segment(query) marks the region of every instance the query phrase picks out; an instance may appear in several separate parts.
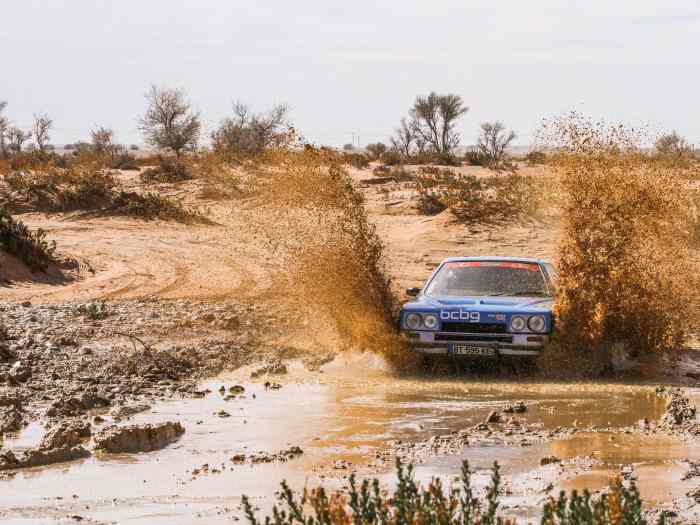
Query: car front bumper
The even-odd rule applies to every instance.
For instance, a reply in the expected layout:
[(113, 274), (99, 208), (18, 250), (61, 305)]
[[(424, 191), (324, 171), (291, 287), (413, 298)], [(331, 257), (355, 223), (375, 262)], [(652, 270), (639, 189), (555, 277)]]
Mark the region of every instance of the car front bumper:
[[(490, 334), (430, 332), (422, 331), (411, 332), (405, 331), (403, 334), (412, 350), (427, 355), (451, 354), (451, 349), (456, 345), (463, 345), (477, 347), (494, 348), (496, 354), (501, 356), (524, 357), (538, 356), (549, 339), (547, 334)], [(459, 354), (454, 357), (464, 357)]]

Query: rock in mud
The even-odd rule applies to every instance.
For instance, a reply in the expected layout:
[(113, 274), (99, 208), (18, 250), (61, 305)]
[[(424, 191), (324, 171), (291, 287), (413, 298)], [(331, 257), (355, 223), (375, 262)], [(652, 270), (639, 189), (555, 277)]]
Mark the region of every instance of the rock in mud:
[(515, 403), (506, 407), (503, 411), (505, 413), (524, 413), (527, 411), (527, 407), (523, 401), (519, 401)]
[(672, 390), (664, 392), (668, 400), (665, 413), (662, 419), (662, 425), (669, 427), (681, 427), (686, 424), (695, 422), (697, 410), (695, 406), (691, 404), (690, 399), (679, 390)]
[(547, 465), (561, 463), (561, 459), (557, 457), (552, 455), (553, 456), (548, 456), (541, 458), (540, 463), (541, 466), (545, 466)]
[(138, 413), (143, 412), (150, 409), (150, 405), (146, 404), (128, 404), (112, 408), (110, 411), (110, 415), (117, 419), (129, 417)]
[(90, 456), (90, 453), (83, 446), (65, 446), (57, 448), (46, 449), (41, 446), (39, 448), (27, 450), (19, 458), (10, 450), (0, 454), (0, 470), (9, 470), (41, 466), (57, 463), (72, 461)]
[(7, 432), (17, 432), (23, 427), (24, 423), (23, 410), (20, 397), (10, 395), (12, 394), (4, 395), (0, 392), (0, 435), (1, 435)]
[(131, 453), (152, 451), (162, 449), (179, 438), (185, 431), (180, 422), (167, 422), (161, 424), (153, 425), (149, 424), (143, 425), (133, 425), (120, 427), (116, 426), (107, 427), (95, 436), (95, 449), (109, 453)]
[(8, 377), (11, 383), (23, 383), (27, 381), (31, 376), (31, 368), (25, 363), (21, 361), (18, 361), (13, 364), (8, 373)]
[(102, 408), (110, 406), (111, 402), (104, 394), (93, 391), (87, 391), (76, 397), (64, 398), (60, 399), (53, 403), (47, 412), (47, 416), (52, 417), (70, 417), (83, 414), (88, 410), (95, 408)]
[(491, 411), (484, 422), (489, 423), (498, 423), (502, 421), (502, 417), (500, 412), (498, 411)]
[(82, 421), (66, 421), (49, 430), (43, 438), (41, 442), (40, 448), (44, 450), (71, 447), (77, 446), (82, 440), (91, 436), (90, 423)]
[(0, 343), (0, 362), (7, 362), (14, 361), (17, 355), (15, 352), (11, 351), (9, 347), (4, 343)]

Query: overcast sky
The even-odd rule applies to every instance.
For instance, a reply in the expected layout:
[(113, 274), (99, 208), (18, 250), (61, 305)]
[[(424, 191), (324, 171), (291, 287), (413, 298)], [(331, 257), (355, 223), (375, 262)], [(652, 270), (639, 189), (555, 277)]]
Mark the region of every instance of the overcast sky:
[(363, 145), (388, 138), (417, 95), (431, 91), (459, 93), (471, 109), (460, 125), (463, 144), (474, 143), (480, 121), (500, 119), (519, 134), (519, 144), (527, 144), (542, 119), (575, 108), (592, 117), (649, 126), (655, 131), (674, 129), (700, 145), (700, 3), (696, 0), (587, 0), (583, 1), (495, 0), (352, 0), (348, 1), (310, 0), (3, 0), (0, 6), (0, 48), (2, 52), (0, 99), (10, 102), (6, 114), (17, 124), (28, 127), (34, 112), (47, 112), (55, 119), (54, 144), (85, 139), (90, 128), (99, 124), (113, 127), (122, 143), (141, 143), (135, 120), (144, 108), (143, 95), (150, 83), (185, 88), (210, 128), (230, 111), (231, 100), (240, 99), (261, 110), (277, 102), (289, 102), (295, 123), (308, 140), (340, 146), (358, 134)]

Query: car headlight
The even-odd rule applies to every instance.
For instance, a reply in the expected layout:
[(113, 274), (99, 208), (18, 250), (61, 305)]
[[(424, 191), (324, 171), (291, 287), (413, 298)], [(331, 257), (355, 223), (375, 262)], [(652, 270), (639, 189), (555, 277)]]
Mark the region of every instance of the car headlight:
[(438, 324), (438, 317), (432, 314), (426, 314), (424, 315), (423, 316), (423, 324), (427, 329), (431, 330), (436, 328)]
[(534, 315), (529, 318), (528, 322), (528, 326), (532, 332), (537, 332), (541, 332), (540, 333), (545, 331), (546, 323), (544, 316), (540, 315)]
[(510, 326), (512, 331), (517, 332), (521, 332), (525, 330), (527, 326), (527, 321), (523, 316), (517, 315), (511, 318)]
[(412, 330), (416, 330), (420, 327), (421, 323), (421, 315), (414, 313), (410, 313), (405, 318), (405, 323), (407, 328)]

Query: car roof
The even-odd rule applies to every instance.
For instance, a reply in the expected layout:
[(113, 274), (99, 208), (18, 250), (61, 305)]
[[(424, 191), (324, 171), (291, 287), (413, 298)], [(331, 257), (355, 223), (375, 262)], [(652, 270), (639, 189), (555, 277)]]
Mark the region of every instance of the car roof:
[(499, 256), (464, 256), (462, 257), (453, 257), (447, 258), (442, 261), (443, 263), (454, 262), (477, 261), (511, 262), (535, 263), (538, 264), (548, 264), (548, 262), (542, 259), (525, 257)]

